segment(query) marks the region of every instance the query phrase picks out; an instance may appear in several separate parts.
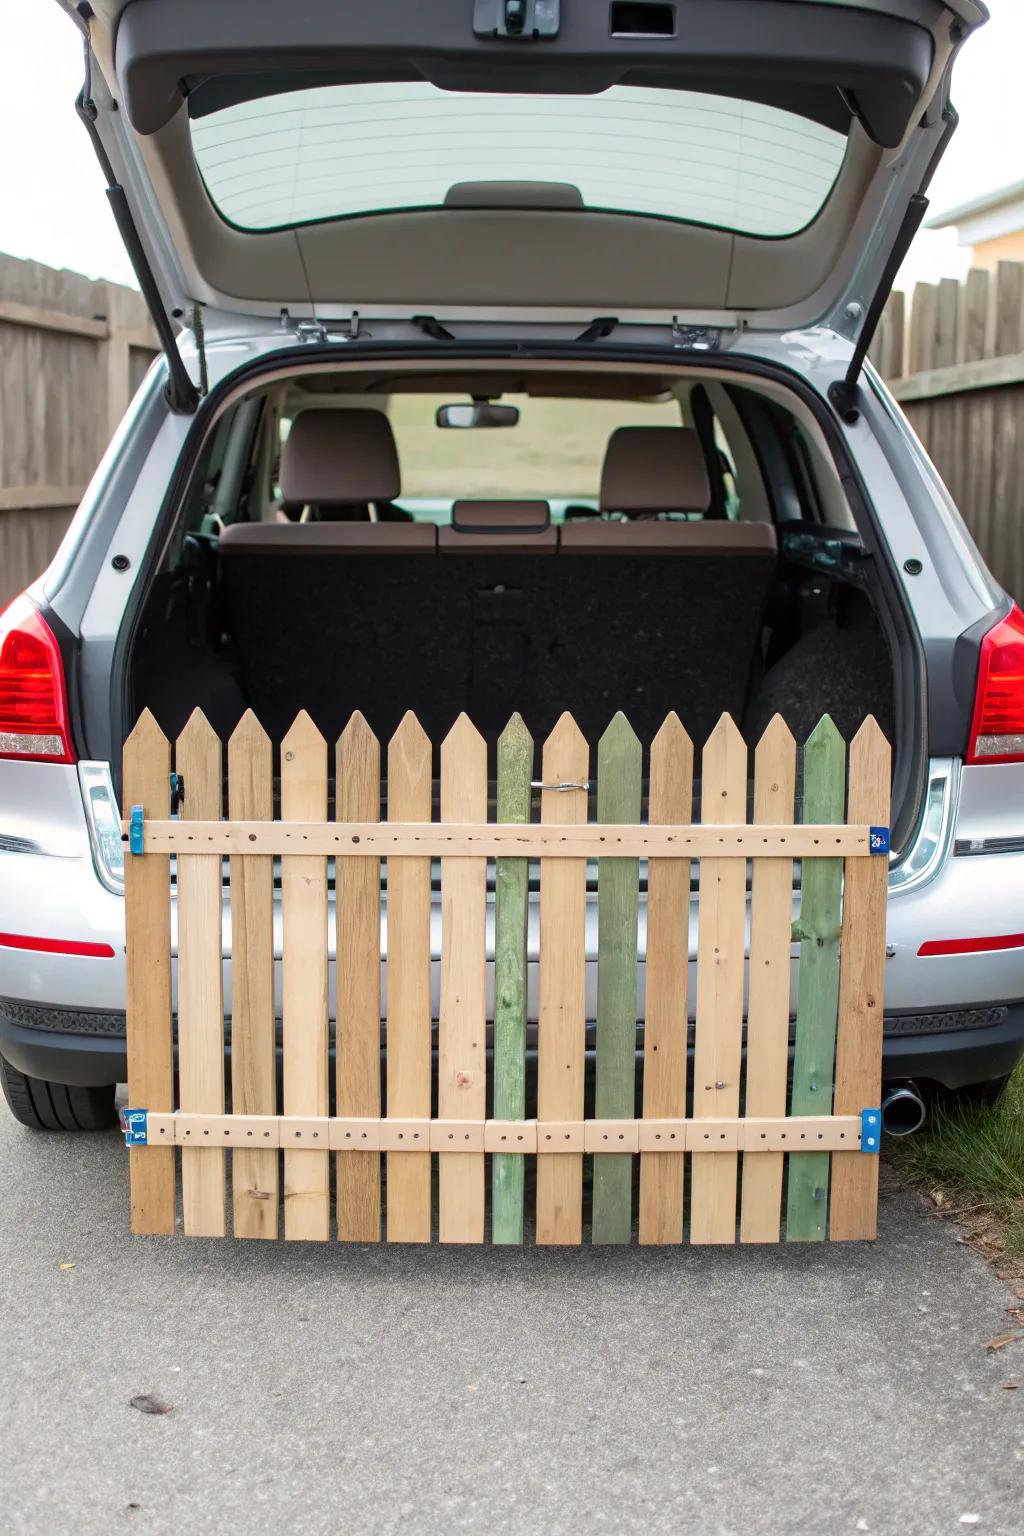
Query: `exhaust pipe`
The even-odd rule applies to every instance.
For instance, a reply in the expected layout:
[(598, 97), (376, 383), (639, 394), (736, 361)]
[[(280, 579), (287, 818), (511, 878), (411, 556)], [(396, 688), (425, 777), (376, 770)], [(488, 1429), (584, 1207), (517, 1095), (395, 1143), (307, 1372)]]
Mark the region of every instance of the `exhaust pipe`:
[(926, 1106), (916, 1086), (912, 1082), (898, 1085), (888, 1085), (884, 1088), (881, 1109), (883, 1130), (891, 1136), (907, 1136), (920, 1129), (926, 1117)]

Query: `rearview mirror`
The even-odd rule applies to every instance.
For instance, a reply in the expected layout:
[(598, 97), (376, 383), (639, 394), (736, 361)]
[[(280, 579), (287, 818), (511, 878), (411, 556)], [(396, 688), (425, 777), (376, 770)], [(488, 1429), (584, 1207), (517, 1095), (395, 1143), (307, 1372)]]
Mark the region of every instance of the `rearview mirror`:
[(488, 402), (475, 402), (471, 404), (448, 404), (440, 406), (436, 413), (436, 425), (440, 428), (490, 428), (515, 426), (519, 419), (519, 409), (515, 406), (495, 404)]

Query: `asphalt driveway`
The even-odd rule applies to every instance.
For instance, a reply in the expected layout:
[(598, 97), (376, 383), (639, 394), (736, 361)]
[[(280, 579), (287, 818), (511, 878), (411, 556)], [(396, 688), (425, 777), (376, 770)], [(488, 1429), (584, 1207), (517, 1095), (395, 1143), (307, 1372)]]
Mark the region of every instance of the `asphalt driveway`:
[[(459, 1251), (133, 1239), (127, 1234), (126, 1163), (120, 1138), (36, 1136), (17, 1127), (0, 1105), (0, 1527), (4, 1532), (313, 1533), (652, 1533), (922, 1533), (1024, 1531), (1024, 1344), (989, 1355), (985, 1340), (1006, 1330), (1008, 1294), (982, 1262), (903, 1194), (884, 1200), (881, 1241), (874, 1247), (710, 1250)], [(137, 1393), (157, 1393), (174, 1406), (167, 1416), (147, 1416), (128, 1405)]]

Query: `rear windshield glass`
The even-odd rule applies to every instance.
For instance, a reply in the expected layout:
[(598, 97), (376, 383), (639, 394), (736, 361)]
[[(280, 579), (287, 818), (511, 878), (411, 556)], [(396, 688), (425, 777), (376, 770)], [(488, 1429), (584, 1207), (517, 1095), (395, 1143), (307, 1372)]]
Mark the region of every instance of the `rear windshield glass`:
[(250, 101), (191, 121), (196, 160), (215, 205), (231, 223), (259, 231), (358, 214), (443, 205), (451, 187), (468, 182), (557, 182), (577, 187), (587, 207), (689, 221), (760, 236), (787, 236), (805, 227), (821, 209), (836, 179), (846, 146), (844, 135), (777, 108), (711, 94), (617, 85), (593, 96), (532, 96), (446, 92), (424, 81), (319, 87)]

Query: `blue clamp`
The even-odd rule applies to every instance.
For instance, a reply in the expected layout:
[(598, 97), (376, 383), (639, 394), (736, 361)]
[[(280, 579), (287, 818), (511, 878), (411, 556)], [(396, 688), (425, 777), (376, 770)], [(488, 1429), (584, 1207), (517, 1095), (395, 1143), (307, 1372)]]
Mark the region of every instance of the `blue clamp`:
[(144, 851), (144, 807), (140, 805), (133, 805), (130, 812), (129, 833), (129, 845), (130, 853), (134, 855), (141, 855)]
[(869, 850), (871, 855), (888, 855), (890, 851), (890, 831), (889, 827), (871, 826), (869, 830)]
[(880, 1140), (882, 1124), (881, 1108), (866, 1108), (861, 1110), (861, 1139), (860, 1152), (871, 1154), (878, 1154), (880, 1149)]
[(144, 1109), (122, 1108), (119, 1117), (121, 1129), (124, 1135), (126, 1146), (139, 1146), (148, 1144), (148, 1111)]

